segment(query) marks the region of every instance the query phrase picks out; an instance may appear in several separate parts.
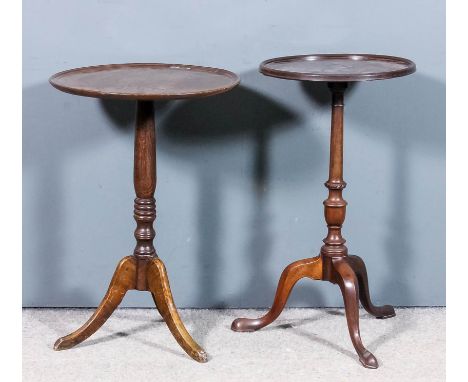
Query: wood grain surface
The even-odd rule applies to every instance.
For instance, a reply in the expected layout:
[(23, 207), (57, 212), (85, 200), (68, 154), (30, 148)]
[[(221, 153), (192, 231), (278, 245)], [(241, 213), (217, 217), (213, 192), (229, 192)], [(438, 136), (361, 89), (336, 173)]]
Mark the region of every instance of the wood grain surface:
[(68, 70), (53, 75), (49, 80), (52, 85), (62, 91), (76, 95), (100, 98), (106, 98), (140, 100), (162, 100), (204, 97), (225, 92), (236, 86), (240, 81), (237, 75), (229, 71), (222, 69), (190, 65), (153, 63), (131, 63), (127, 64), (116, 64), (93, 66)]
[[(361, 338), (359, 323), (359, 300), (369, 313), (378, 318), (390, 318), (396, 314), (391, 305), (375, 306), (370, 298), (366, 266), (359, 256), (349, 256), (341, 230), (345, 219), (347, 202), (341, 196), (347, 183), (343, 180), (344, 114), (344, 93), (348, 85), (346, 81), (327, 82), (331, 93), (331, 120), (329, 176), (325, 184), (328, 190), (328, 196), (324, 203), (324, 214), (328, 231), (318, 257), (295, 261), (287, 266), (282, 272), (272, 306), (266, 314), (258, 318), (237, 318), (232, 322), (231, 329), (240, 332), (249, 332), (258, 330), (270, 324), (280, 315), (295, 284), (304, 277), (316, 280), (328, 281), (340, 287), (345, 307), (346, 319), (350, 337), (360, 361), (364, 367), (374, 369), (379, 366), (376, 357), (365, 347)], [(326, 59), (318, 59), (310, 67), (307, 59), (311, 56), (304, 56), (274, 59), (262, 64), (260, 70), (265, 74), (284, 78), (308, 80), (307, 75), (315, 75), (314, 80), (327, 78), (331, 75), (352, 76), (355, 80), (366, 74), (374, 73), (375, 79), (390, 78), (396, 74), (392, 70), (406, 70), (408, 74), (416, 68), (410, 64), (406, 69), (402, 69), (394, 60), (384, 65), (377, 59), (370, 65), (365, 58), (354, 60), (358, 62), (345, 67), (337, 64), (340, 60), (328, 54)], [(389, 69), (378, 78), (378, 73), (371, 70)], [(269, 66), (268, 62), (273, 63), (278, 62), (281, 64)], [(292, 71), (302, 69), (306, 74), (298, 72)], [(282, 68), (283, 72), (277, 70), (273, 68)], [(328, 68), (327, 63), (331, 64)]]
[(310, 55), (289, 56), (269, 59), (260, 64), (260, 70), (264, 75), (287, 79), (314, 81), (339, 82), (347, 82), (371, 80), (380, 80), (403, 76), (413, 73), (416, 69), (416, 65), (412, 61), (405, 58), (390, 56), (366, 54), (314, 54)]

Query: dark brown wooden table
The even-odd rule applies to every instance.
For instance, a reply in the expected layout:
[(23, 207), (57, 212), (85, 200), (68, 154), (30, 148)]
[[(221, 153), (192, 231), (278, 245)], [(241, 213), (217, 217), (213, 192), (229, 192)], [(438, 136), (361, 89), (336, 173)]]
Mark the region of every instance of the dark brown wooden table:
[(74, 69), (58, 73), (50, 78), (50, 83), (59, 90), (76, 95), (100, 98), (110, 98), (136, 101), (136, 118), (134, 160), (134, 184), (136, 195), (134, 203), (134, 215), (137, 225), (134, 235), (137, 243), (132, 255), (123, 258), (118, 265), (106, 294), (96, 311), (84, 325), (72, 333), (57, 340), (54, 346), (55, 350), (69, 349), (87, 339), (103, 325), (120, 303), (128, 290), (150, 291), (157, 308), (176, 340), (189, 356), (200, 362), (207, 362), (207, 354), (191, 337), (180, 318), (173, 300), (165, 267), (152, 244), (155, 234), (153, 225), (156, 215), (154, 194), (156, 186), (156, 138), (153, 100), (168, 100), (210, 96), (228, 91), (239, 83), (239, 78), (234, 73), (220, 69), (189, 65), (167, 64), (114, 64)]
[(340, 287), (344, 301), (346, 317), (351, 340), (362, 364), (368, 368), (378, 368), (378, 363), (374, 355), (365, 348), (362, 342), (359, 329), (359, 301), (368, 312), (377, 318), (389, 318), (394, 316), (395, 312), (392, 306), (374, 306), (370, 298), (366, 266), (360, 257), (348, 254), (348, 250), (341, 232), (341, 227), (344, 222), (347, 203), (342, 196), (342, 192), (346, 185), (343, 179), (343, 124), (344, 92), (349, 82), (372, 80), (380, 80), (403, 76), (413, 73), (416, 68), (413, 62), (403, 58), (388, 56), (361, 54), (317, 54), (274, 58), (263, 62), (260, 66), (260, 70), (264, 75), (293, 80), (327, 82), (332, 95), (332, 109), (329, 176), (325, 185), (329, 191), (328, 197), (324, 202), (324, 211), (328, 232), (318, 256), (297, 261), (287, 266), (281, 275), (272, 307), (264, 316), (256, 319), (238, 318), (232, 324), (232, 330), (243, 332), (255, 331), (272, 323), (282, 312), (293, 287), (300, 279), (307, 277), (311, 279), (328, 281)]

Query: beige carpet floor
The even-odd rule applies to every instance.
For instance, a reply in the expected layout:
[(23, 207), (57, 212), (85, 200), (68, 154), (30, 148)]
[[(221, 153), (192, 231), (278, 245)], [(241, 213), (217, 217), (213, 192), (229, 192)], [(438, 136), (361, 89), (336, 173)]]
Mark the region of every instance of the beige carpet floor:
[(260, 331), (252, 333), (234, 333), (229, 328), (233, 318), (240, 316), (256, 317), (265, 310), (180, 310), (181, 316), (192, 335), (209, 354), (210, 360), (205, 365), (194, 362), (181, 350), (156, 311), (151, 309), (119, 309), (95, 335), (73, 349), (56, 352), (51, 349), (56, 338), (69, 333), (87, 320), (93, 310), (86, 309), (23, 309), (23, 381), (78, 381), (82, 382), (95, 381), (207, 382), (252, 381), (324, 381), (433, 382), (445, 381), (445, 308), (397, 308), (397, 317), (385, 320), (376, 320), (361, 309), (361, 335), (366, 346), (378, 359), (380, 367), (374, 371), (361, 366), (350, 341), (342, 309), (286, 309), (276, 322)]

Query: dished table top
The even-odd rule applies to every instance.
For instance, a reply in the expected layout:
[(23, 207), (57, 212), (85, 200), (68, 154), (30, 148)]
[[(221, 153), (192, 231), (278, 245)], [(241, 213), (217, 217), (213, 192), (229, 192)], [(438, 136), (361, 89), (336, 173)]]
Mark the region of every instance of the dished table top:
[(239, 82), (239, 76), (227, 70), (200, 66), (188, 65), (153, 63), (131, 63), (129, 64), (116, 64), (93, 66), (67, 70), (54, 75), (48, 80), (52, 85), (62, 91), (76, 95), (100, 98), (108, 98), (134, 100), (162, 100), (192, 98), (208, 96), (225, 92), (236, 86)]
[(347, 82), (373, 80), (380, 80), (403, 76), (413, 73), (416, 69), (414, 62), (404, 58), (391, 56), (364, 54), (312, 54), (310, 55), (289, 56), (269, 59), (261, 63), (260, 70), (264, 75), (287, 79), (314, 81), (339, 82)]

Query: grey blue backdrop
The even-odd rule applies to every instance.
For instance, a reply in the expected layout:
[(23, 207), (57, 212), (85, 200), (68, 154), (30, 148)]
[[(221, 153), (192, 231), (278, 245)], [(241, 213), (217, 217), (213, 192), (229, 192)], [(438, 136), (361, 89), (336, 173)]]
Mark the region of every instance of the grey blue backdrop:
[[(242, 86), (231, 93), (202, 100), (156, 104), (158, 134), (157, 249), (167, 267), (176, 304), (181, 307), (265, 307), (271, 304), (281, 270), (291, 261), (317, 255), (325, 230), (322, 202), (326, 194), (330, 116), (328, 94), (323, 87), (264, 77), (256, 71), (261, 60), (275, 56), (307, 53), (358, 52), (404, 56), (417, 62), (417, 73), (404, 78), (358, 84), (348, 91), (345, 110), (345, 199), (350, 203), (343, 231), (352, 254), (363, 256), (369, 269), (371, 291), (376, 302), (415, 306), (445, 305), (445, 1), (435, 0), (379, 2), (375, 1), (286, 1), (274, 0), (224, 1), (85, 0), (74, 2), (58, 0), (24, 0), (23, 15), (23, 306), (96, 306), (106, 290), (119, 258), (133, 253), (134, 239), (132, 167), (134, 104), (73, 96), (57, 91), (48, 84), (48, 77), (59, 70), (89, 65), (130, 62), (186, 63), (227, 68), (241, 75)], [(303, 279), (291, 295), (290, 306), (342, 306), (338, 287)], [(153, 306), (150, 294), (129, 292), (123, 306)]]

